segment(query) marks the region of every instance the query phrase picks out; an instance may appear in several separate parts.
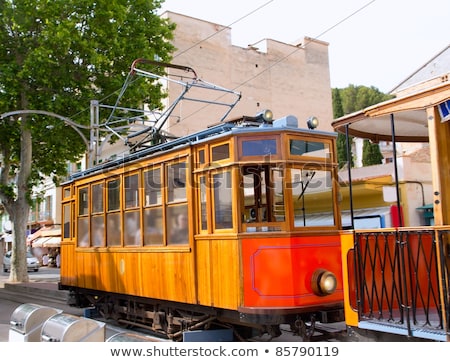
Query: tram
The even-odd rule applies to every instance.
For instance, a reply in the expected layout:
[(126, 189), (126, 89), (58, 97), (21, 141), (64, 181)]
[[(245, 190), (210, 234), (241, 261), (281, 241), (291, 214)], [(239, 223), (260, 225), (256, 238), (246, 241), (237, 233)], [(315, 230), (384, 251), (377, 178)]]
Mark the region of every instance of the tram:
[(243, 336), (243, 327), (276, 336), (280, 335), (280, 324), (289, 324), (295, 332), (306, 322), (343, 320), (343, 289), (337, 171), (335, 148), (336, 134), (297, 128), (297, 121), (293, 115), (272, 121), (268, 111), (260, 117), (246, 117), (214, 126), (205, 131), (152, 147), (119, 160), (103, 164), (72, 176), (71, 180), (63, 185), (62, 207), (64, 224), (64, 234), (61, 246), (61, 288), (72, 290), (73, 304), (81, 307), (94, 306), (105, 316), (132, 325), (149, 328), (175, 338), (184, 330), (215, 325), (230, 326)]
[[(126, 141), (139, 139), (140, 144), (134, 143), (130, 153), (121, 158), (97, 164), (71, 176), (62, 186), (62, 207), (63, 233), (61, 245), (60, 289), (70, 290), (70, 304), (79, 307), (94, 307), (103, 317), (113, 319), (125, 325), (148, 329), (179, 341), (187, 330), (231, 329), (236, 340), (245, 340), (256, 335), (280, 336), (282, 325), (288, 325), (292, 332), (300, 335), (319, 322), (343, 321), (344, 286), (341, 263), (341, 227), (336, 152), (336, 133), (316, 131), (317, 119), (313, 118), (301, 129), (295, 116), (289, 115), (275, 120), (270, 110), (226, 121), (222, 118), (205, 130), (174, 139), (162, 133), (162, 126), (174, 107), (169, 107), (169, 113), (163, 114), (147, 129), (127, 136)], [(168, 64), (161, 65), (183, 73), (176, 81), (178, 86), (191, 74), (178, 100), (197, 86), (204, 92), (207, 88), (240, 98), (235, 92), (200, 81), (192, 68)], [(147, 60), (135, 60), (129, 76), (144, 75), (159, 79), (160, 75), (142, 70), (143, 64), (158, 65)]]

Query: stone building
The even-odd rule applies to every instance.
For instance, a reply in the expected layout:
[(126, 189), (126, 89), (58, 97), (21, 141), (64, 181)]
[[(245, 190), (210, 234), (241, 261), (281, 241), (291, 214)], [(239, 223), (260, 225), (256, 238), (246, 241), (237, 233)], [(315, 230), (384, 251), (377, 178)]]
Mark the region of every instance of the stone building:
[[(252, 116), (265, 109), (271, 109), (276, 119), (291, 114), (298, 118), (300, 127), (306, 127), (307, 117), (316, 116), (320, 121), (319, 130), (332, 131), (331, 123), (333, 115), (329, 69), (328, 43), (307, 37), (293, 44), (288, 44), (267, 38), (258, 43), (244, 48), (232, 44), (231, 28), (218, 24), (172, 12), (166, 12), (161, 16), (169, 18), (176, 26), (173, 43), (176, 48), (172, 63), (192, 67), (201, 79), (241, 93), (241, 98), (226, 119), (231, 119), (245, 115)], [(202, 103), (192, 103), (188, 104), (183, 102), (174, 112), (166, 125), (166, 130), (174, 135), (181, 136), (201, 130), (219, 121), (223, 111)], [(168, 85), (169, 103), (178, 95), (179, 88)]]

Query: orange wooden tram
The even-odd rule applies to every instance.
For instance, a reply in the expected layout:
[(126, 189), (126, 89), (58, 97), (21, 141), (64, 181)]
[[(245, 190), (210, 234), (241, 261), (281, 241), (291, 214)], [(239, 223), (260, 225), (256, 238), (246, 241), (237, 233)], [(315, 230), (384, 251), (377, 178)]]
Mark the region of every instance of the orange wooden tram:
[(335, 148), (336, 134), (298, 128), (297, 119), (291, 115), (277, 120), (257, 116), (245, 117), (216, 125), (198, 133), (144, 149), (121, 159), (98, 165), (74, 175), (62, 187), (62, 214), (64, 229), (61, 247), (61, 276), (60, 287), (71, 291), (71, 303), (80, 307), (95, 306), (102, 315), (130, 325), (145, 327), (177, 339), (185, 330), (230, 327), (243, 339), (256, 333), (279, 336), (281, 324), (289, 324), (294, 333), (299, 333), (304, 323), (343, 321), (343, 286), (341, 263), (341, 223), (338, 198), (337, 166)]

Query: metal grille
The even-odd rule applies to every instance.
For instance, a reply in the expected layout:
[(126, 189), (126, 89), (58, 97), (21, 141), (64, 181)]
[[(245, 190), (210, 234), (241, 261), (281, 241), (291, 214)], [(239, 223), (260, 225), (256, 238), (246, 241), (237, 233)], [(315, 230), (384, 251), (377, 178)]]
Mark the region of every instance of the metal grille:
[(406, 328), (410, 336), (412, 329), (418, 328), (444, 331), (449, 332), (449, 281), (448, 250), (449, 230), (404, 230), (399, 230), (360, 232), (356, 232), (354, 257), (355, 295), (353, 300), (359, 313), (359, 321), (373, 320)]

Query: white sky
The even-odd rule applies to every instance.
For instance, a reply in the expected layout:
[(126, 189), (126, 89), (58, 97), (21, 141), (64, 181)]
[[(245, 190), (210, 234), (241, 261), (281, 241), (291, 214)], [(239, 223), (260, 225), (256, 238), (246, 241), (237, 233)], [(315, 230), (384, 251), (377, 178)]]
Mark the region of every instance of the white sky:
[(305, 36), (316, 38), (329, 43), (329, 55), (331, 87), (345, 88), (350, 84), (376, 87), (383, 92), (388, 92), (450, 44), (450, 30), (448, 23), (450, 16), (450, 0), (246, 0), (166, 0), (162, 5), (161, 12), (167, 10), (232, 27), (232, 44), (244, 47), (267, 38), (289, 43), (294, 43)]

